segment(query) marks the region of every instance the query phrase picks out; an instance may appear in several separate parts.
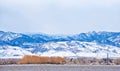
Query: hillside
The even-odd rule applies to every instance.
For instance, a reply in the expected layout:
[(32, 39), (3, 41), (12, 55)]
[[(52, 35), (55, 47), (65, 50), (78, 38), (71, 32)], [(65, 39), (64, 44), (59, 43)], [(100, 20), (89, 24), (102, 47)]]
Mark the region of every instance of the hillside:
[(26, 34), (20, 33), (8, 32), (0, 31), (0, 57), (20, 57), (26, 55), (32, 54), (44, 56), (70, 56), (68, 57), (74, 56), (91, 57), (106, 57), (107, 53), (112, 57), (120, 57), (120, 32), (93, 32), (83, 33), (71, 35), (53, 35), (37, 33), (38, 34)]

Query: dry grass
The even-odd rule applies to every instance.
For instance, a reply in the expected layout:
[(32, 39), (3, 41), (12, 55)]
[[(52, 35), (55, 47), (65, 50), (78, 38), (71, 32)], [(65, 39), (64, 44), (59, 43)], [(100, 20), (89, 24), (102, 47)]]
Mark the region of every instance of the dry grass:
[(105, 58), (97, 59), (97, 58), (83, 57), (75, 57), (71, 58), (67, 57), (69, 58), (56, 57), (52, 57), (42, 56), (31, 55), (27, 55), (25, 56), (21, 59), (11, 59), (13, 58), (9, 59), (11, 58), (5, 59), (0, 59), (0, 64), (73, 64), (88, 65), (108, 65), (106, 64), (111, 65), (120, 65), (120, 58), (109, 58), (108, 60)]
[(31, 55), (27, 55), (25, 56), (17, 63), (22, 64), (63, 64), (65, 61), (65, 59), (61, 57), (51, 57), (39, 56)]

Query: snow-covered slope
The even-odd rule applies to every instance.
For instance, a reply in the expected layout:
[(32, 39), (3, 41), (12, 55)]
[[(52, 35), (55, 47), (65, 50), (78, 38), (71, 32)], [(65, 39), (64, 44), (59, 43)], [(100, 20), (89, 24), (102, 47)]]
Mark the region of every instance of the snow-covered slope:
[(61, 56), (65, 57), (63, 56), (68, 57), (68, 56), (70, 57), (74, 57), (78, 56), (83, 57), (99, 57), (97, 58), (106, 57), (108, 52), (110, 58), (111, 57), (120, 57), (120, 48), (114, 46), (106, 45), (101, 45), (94, 42), (87, 42), (73, 41), (69, 42), (67, 41), (65, 42), (51, 42), (45, 43), (36, 48), (26, 48), (11, 46), (0, 46), (0, 57), (20, 57), (26, 55), (30, 55), (34, 54), (42, 56)]
[(0, 31), (0, 57), (19, 57), (30, 54), (34, 54), (44, 56), (74, 56), (91, 57), (106, 57), (108, 52), (110, 57), (120, 57), (120, 32), (93, 32), (83, 33), (72, 35), (57, 35), (39, 34), (26, 34), (18, 33), (8, 32)]
[(25, 55), (31, 55), (32, 53), (26, 50), (19, 47), (11, 46), (0, 46), (0, 57), (5, 57), (9, 58), (14, 57), (21, 57)]
[(108, 53), (110, 57), (120, 57), (120, 48), (114, 46), (106, 45), (101, 45), (94, 42), (84, 42), (76, 41), (73, 41), (69, 42), (56, 42), (56, 43), (54, 42), (46, 43), (42, 45), (40, 49), (44, 48), (45, 49), (47, 50), (44, 52), (38, 52), (35, 54), (46, 56), (75, 56), (90, 57), (105, 57), (107, 56), (107, 52)]

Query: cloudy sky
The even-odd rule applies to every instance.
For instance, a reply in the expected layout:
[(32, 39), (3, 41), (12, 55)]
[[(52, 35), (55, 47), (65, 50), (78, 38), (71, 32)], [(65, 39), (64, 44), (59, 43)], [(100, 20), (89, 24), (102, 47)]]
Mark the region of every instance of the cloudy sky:
[(74, 34), (83, 32), (96, 31), (109, 31), (120, 32), (120, 0), (0, 0), (0, 30), (6, 31), (21, 32), (26, 32), (35, 33), (40, 32), (50, 34)]

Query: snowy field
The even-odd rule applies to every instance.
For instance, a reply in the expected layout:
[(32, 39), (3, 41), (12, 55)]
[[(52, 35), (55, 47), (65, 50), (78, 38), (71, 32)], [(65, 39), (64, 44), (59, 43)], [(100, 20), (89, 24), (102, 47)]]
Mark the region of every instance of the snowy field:
[(0, 65), (0, 71), (120, 71), (120, 66), (118, 65), (109, 65), (111, 66), (107, 65), (72, 65), (74, 64), (70, 65), (61, 65), (47, 64), (27, 64), (23, 65)]

